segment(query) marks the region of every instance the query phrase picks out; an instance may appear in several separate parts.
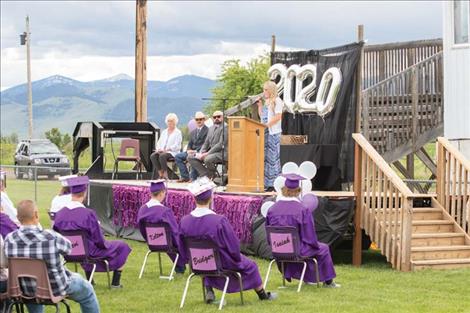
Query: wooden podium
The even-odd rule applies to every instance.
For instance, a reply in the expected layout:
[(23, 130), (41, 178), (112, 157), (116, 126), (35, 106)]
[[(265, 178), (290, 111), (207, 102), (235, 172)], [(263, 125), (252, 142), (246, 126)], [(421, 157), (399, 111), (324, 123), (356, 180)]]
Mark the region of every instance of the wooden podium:
[(228, 180), (227, 191), (258, 192), (264, 192), (264, 132), (265, 128), (264, 124), (255, 121), (246, 117), (238, 116), (228, 117)]

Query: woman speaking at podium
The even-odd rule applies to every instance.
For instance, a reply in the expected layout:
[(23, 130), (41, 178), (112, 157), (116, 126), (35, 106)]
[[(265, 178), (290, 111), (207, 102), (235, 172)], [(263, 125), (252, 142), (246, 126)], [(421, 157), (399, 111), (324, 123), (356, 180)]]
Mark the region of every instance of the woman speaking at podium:
[(264, 162), (264, 181), (265, 191), (274, 191), (274, 180), (281, 173), (280, 156), (280, 139), (282, 130), (281, 127), (281, 121), (283, 105), (283, 101), (278, 96), (277, 87), (275, 83), (271, 81), (266, 81), (263, 86), (263, 97), (258, 102), (258, 112), (262, 123), (267, 127), (265, 130), (265, 142), (264, 153), (265, 157)]

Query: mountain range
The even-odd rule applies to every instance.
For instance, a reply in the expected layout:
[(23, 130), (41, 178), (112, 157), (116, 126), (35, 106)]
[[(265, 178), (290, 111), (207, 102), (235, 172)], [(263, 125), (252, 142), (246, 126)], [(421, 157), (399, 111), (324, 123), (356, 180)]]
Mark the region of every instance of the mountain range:
[[(63, 132), (71, 134), (77, 122), (82, 121), (127, 121), (132, 122), (134, 118), (134, 78), (124, 74), (120, 74), (106, 79), (84, 82), (58, 75), (32, 82), (34, 138), (44, 137), (44, 132), (54, 127), (58, 128)], [(147, 81), (147, 101), (148, 121), (156, 122), (159, 127), (165, 127), (164, 119), (168, 113), (173, 112), (178, 115), (180, 127), (186, 125), (195, 112), (202, 110), (206, 103), (202, 99), (211, 95), (211, 89), (215, 87), (216, 81), (193, 75), (183, 75), (167, 81)], [(16, 132), (20, 138), (26, 137), (28, 132), (27, 85), (23, 84), (5, 90), (0, 93), (1, 133), (3, 137)]]

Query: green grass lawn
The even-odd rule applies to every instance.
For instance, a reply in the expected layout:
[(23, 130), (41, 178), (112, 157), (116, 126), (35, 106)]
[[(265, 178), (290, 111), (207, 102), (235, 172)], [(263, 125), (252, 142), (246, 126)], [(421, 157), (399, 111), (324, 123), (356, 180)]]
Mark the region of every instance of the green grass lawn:
[[(342, 285), (342, 289), (319, 289), (314, 286), (304, 285), (301, 292), (297, 293), (293, 285), (286, 289), (278, 289), (282, 284), (280, 274), (273, 270), (268, 289), (279, 293), (279, 298), (272, 302), (260, 302), (253, 291), (247, 291), (245, 295), (246, 304), (241, 307), (238, 294), (227, 295), (227, 305), (223, 310), (227, 312), (346, 312), (446, 312), (470, 312), (470, 269), (438, 271), (430, 270), (408, 273), (404, 273), (393, 270), (378, 251), (369, 251), (364, 254), (364, 264), (359, 269), (350, 265), (351, 251), (334, 251), (334, 258), (337, 274), (337, 281)], [(120, 290), (111, 290), (107, 289), (106, 274), (98, 272), (95, 276), (96, 285), (95, 289), (99, 299), (102, 312), (108, 313), (131, 312), (178, 312), (184, 284), (188, 274), (177, 276), (173, 282), (158, 279), (156, 255), (149, 259), (143, 278), (139, 280), (138, 275), (147, 248), (144, 243), (126, 240), (133, 250), (130, 255), (123, 274), (122, 283), (125, 287)], [(40, 181), (38, 189), (38, 205), (40, 209), (41, 223), (44, 227), (51, 227), (46, 213), (52, 198), (60, 187), (56, 181)], [(208, 306), (202, 302), (202, 294), (200, 280), (196, 277), (192, 283), (183, 312), (215, 312), (218, 308), (214, 305)], [(8, 193), (14, 202), (35, 196), (32, 182), (18, 180), (8, 180)], [(266, 273), (268, 261), (254, 258), (258, 265), (263, 279)], [(170, 271), (170, 262), (164, 257), (164, 270)], [(79, 312), (79, 306), (70, 300), (73, 312)], [(51, 307), (45, 312), (54, 312)], [(221, 293), (215, 293), (219, 298)]]

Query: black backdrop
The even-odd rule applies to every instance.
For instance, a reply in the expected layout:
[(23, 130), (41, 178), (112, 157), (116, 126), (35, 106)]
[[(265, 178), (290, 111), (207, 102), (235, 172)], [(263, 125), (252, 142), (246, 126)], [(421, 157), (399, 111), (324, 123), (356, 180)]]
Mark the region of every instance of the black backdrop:
[(324, 71), (331, 67), (338, 67), (342, 74), (342, 82), (334, 108), (331, 112), (322, 118), (316, 113), (293, 113), (284, 112), (282, 119), (282, 133), (286, 135), (308, 135), (308, 144), (299, 146), (281, 145), (281, 164), (292, 161), (298, 164), (308, 160), (313, 161), (318, 168), (318, 173), (313, 182), (314, 190), (341, 190), (341, 182), (353, 182), (354, 167), (353, 153), (354, 146), (351, 134), (355, 131), (356, 115), (356, 73), (363, 43), (361, 42), (328, 49), (292, 52), (273, 52), (271, 58), (272, 64), (281, 63), (288, 67), (294, 64), (303, 65), (317, 63), (317, 89)]

